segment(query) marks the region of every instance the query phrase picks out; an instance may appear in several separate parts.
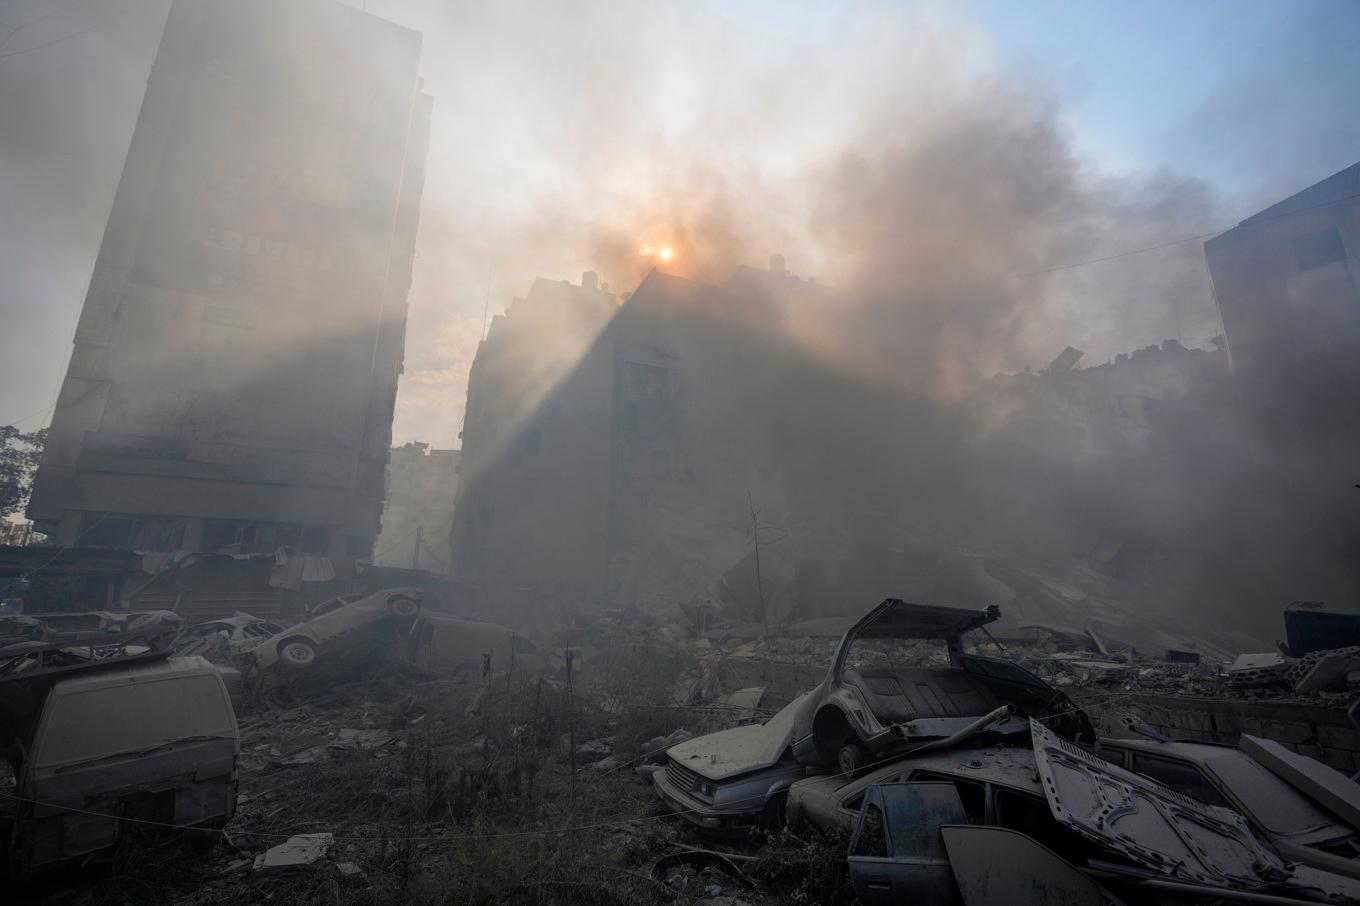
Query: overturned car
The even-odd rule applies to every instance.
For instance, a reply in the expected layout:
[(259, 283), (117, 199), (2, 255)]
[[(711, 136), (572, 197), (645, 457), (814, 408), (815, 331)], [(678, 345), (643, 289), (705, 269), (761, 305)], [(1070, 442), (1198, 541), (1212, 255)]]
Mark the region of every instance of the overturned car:
[(1040, 719), (1061, 736), (1083, 744), (1095, 743), (1095, 734), (1087, 715), (1065, 695), (1010, 659), (966, 653), (961, 637), (1000, 618), (995, 605), (979, 610), (930, 606), (888, 598), (855, 623), (842, 637), (823, 682), (803, 698), (793, 720), (792, 753), (798, 762), (811, 766), (835, 765), (843, 775), (854, 776), (874, 762), (927, 747), (940, 749), (976, 736), (981, 743), (1026, 733), (1028, 716)]

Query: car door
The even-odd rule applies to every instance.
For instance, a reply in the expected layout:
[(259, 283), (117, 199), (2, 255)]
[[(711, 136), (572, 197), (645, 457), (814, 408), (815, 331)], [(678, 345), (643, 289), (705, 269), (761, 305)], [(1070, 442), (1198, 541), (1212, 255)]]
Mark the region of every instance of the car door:
[(958, 892), (940, 834), (941, 826), (969, 823), (955, 784), (935, 782), (909, 782), (871, 786), (866, 792), (864, 802), (849, 848), (848, 861), (852, 884), (860, 901), (868, 906), (897, 906), (902, 903), (959, 904)]

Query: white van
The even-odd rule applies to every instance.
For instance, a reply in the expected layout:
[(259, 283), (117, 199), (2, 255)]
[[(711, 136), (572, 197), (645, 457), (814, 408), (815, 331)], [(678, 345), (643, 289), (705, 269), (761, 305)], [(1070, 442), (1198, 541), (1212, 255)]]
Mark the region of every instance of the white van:
[(202, 657), (168, 657), (154, 661), (93, 669), (52, 683), (13, 763), (16, 777), (16, 808), (11, 845), (14, 867), (21, 873), (88, 855), (113, 844), (122, 832), (139, 827), (220, 828), (230, 820), (235, 808), (239, 731), (227, 688), (216, 668)]

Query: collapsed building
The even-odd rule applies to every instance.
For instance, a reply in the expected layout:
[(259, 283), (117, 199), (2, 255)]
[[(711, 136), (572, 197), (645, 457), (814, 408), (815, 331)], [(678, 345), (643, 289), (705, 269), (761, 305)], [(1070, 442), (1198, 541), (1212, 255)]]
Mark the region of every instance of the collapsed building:
[[(959, 402), (941, 402), (831, 365), (807, 338), (803, 312), (832, 298), (829, 290), (789, 275), (778, 260), (767, 271), (741, 267), (720, 286), (653, 271), (617, 308), (604, 297), (582, 307), (564, 303), (594, 290), (540, 281), (494, 328), (478, 354), (469, 388), (465, 472), (451, 538), (453, 571), (488, 612), (530, 622), (620, 606), (679, 609), (693, 620), (718, 611), (750, 621), (795, 620), (842, 612), (844, 600), (895, 594), (942, 601), (996, 601), (1017, 621), (1080, 629), (1093, 619), (1163, 650), (1193, 644), (1221, 655), (1269, 643), (1280, 606), (1298, 598), (1346, 603), (1356, 596), (1357, 525), (1346, 517), (1346, 443), (1319, 450), (1302, 430), (1279, 430), (1260, 414), (1277, 398), (1314, 414), (1315, 429), (1340, 429), (1348, 396), (1319, 396), (1319, 387), (1350, 387), (1359, 305), (1341, 310), (1333, 297), (1347, 286), (1353, 262), (1344, 252), (1354, 218), (1347, 171), (1208, 243), (1211, 268), (1227, 334), (1198, 349), (1171, 340), (1081, 368), (1082, 352), (1068, 347), (1042, 372), (1000, 375)], [(1259, 338), (1274, 336), (1260, 292), (1301, 299), (1306, 287), (1327, 298), (1298, 308), (1296, 334), (1329, 344), (1329, 355), (1265, 355)], [(1290, 273), (1253, 283), (1258, 241), (1288, 249), (1300, 230), (1307, 240)], [(1336, 223), (1311, 240), (1319, 217)]]
[[(828, 290), (790, 275), (777, 260), (769, 271), (743, 267), (717, 287), (654, 271), (617, 310), (607, 299), (582, 309), (565, 303), (590, 290), (542, 281), (493, 328), (474, 365), (464, 434), (465, 466), (452, 535), (452, 576), (474, 588), (478, 606), (502, 619), (567, 622), (617, 605), (678, 609), (699, 622), (720, 613), (748, 621), (791, 620), (843, 613), (845, 602), (899, 590), (926, 600), (999, 599), (1018, 620), (1084, 625), (1086, 619), (1128, 620), (1129, 602), (1172, 620), (1174, 607), (1154, 599), (1166, 583), (1146, 580), (1175, 544), (1121, 509), (1158, 487), (1158, 498), (1173, 497), (1213, 460), (1200, 454), (1234, 410), (1225, 352), (1163, 344), (1078, 372), (1073, 349), (1042, 374), (1001, 375), (960, 406), (948, 406), (846, 373), (814, 358), (791, 338), (790, 312), (825, 301)], [(1035, 498), (1034, 488), (1053, 485), (1054, 477), (1082, 493)], [(559, 340), (564, 320), (576, 331), (568, 351)], [(1183, 644), (1182, 625), (1162, 640), (1167, 648)], [(1222, 651), (1240, 650), (1239, 643), (1223, 639)], [(1123, 469), (1122, 484), (1105, 480)]]
[(330, 557), (369, 557), (379, 526), (393, 406), (403, 358), (406, 305), (423, 182), (432, 101), (419, 87), (420, 34), (333, 0), (291, 3), (176, 1), (170, 11), (88, 291), (28, 512), (59, 544), (153, 550), (272, 552), (280, 547)]

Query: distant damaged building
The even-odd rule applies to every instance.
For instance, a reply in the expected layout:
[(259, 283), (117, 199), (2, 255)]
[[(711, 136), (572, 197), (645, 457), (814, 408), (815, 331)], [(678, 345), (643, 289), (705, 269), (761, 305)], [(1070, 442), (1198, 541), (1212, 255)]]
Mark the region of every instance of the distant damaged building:
[(412, 442), (393, 449), (387, 473), (387, 490), (382, 519), (382, 530), (375, 544), (374, 560), (378, 565), (424, 569), (439, 574), (447, 573), (449, 555), (448, 538), (458, 484), (460, 451), (449, 449), (429, 449), (428, 443)]
[(1360, 387), (1360, 167), (1358, 163), (1254, 215), (1205, 243), (1206, 257), (1234, 371), (1246, 409), (1279, 434), (1303, 434), (1352, 443), (1360, 442), (1360, 417), (1353, 402)]
[(402, 366), (406, 310), (432, 102), (419, 88), (420, 35), (334, 0), (212, 2), (176, 0), (170, 12), (92, 277), (29, 509), (29, 515), (61, 544), (165, 550), (271, 551), (280, 546), (333, 557), (367, 557), (378, 530), (397, 378)]

